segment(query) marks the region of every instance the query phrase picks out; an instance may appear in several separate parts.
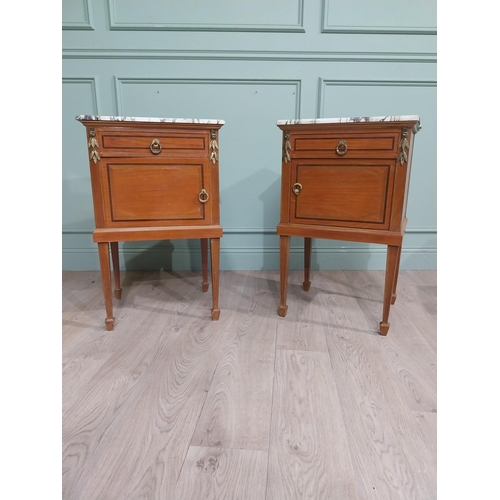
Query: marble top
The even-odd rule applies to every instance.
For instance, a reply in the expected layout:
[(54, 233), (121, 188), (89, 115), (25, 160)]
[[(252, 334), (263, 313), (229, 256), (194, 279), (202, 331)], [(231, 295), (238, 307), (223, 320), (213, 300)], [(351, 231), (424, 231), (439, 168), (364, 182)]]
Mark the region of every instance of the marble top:
[(420, 119), (418, 115), (403, 115), (401, 116), (386, 116), (364, 117), (355, 117), (333, 118), (309, 119), (303, 119), (281, 120), (277, 121), (277, 125), (291, 125), (314, 124), (350, 123), (371, 122), (388, 122), (411, 121), (417, 121), (413, 128), (414, 134), (422, 128), (420, 124)]
[(197, 119), (175, 118), (142, 117), (111, 116), (85, 115), (77, 115), (75, 120), (82, 121), (111, 121), (134, 122), (166, 123), (200, 124), (205, 124), (214, 125), (218, 124), (222, 125), (226, 124), (224, 120), (208, 119)]

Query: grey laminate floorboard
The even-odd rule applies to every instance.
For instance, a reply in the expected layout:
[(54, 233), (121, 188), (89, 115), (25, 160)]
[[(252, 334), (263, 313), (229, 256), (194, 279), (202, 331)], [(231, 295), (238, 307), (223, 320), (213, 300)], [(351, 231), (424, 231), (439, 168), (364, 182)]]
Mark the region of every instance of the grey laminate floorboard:
[(267, 498), (275, 500), (313, 499), (324, 500), (338, 498), (347, 499), (358, 499), (345, 424), (342, 413), (336, 385), (328, 354), (324, 352), (281, 350), (277, 352), (269, 458)]
[(192, 441), (193, 446), (222, 447), (226, 448), (268, 450), (276, 344), (276, 328), (278, 317), (268, 306), (272, 300), (271, 293), (264, 280), (256, 274), (248, 277), (244, 285), (246, 291), (250, 296), (240, 298), (239, 311), (233, 324), (227, 344), (222, 352), (202, 411)]
[(201, 272), (123, 272), (123, 299), (114, 301), (115, 331), (105, 331), (100, 275), (95, 272), (63, 272), (62, 339), (63, 380), (62, 479), (64, 500), (123, 500), (245, 499), (260, 500), (295, 499), (436, 499), (436, 344), (436, 273), (431, 271), (403, 271), (400, 276), (397, 301), (391, 310), (389, 335), (383, 338), (376, 333), (382, 307), (384, 271), (316, 271), (311, 274), (311, 290), (302, 291), (302, 273), (291, 271), (287, 317), (278, 317), (279, 273), (275, 271), (221, 272), (220, 293), (221, 318), (216, 323), (210, 319), (211, 292), (201, 293)]

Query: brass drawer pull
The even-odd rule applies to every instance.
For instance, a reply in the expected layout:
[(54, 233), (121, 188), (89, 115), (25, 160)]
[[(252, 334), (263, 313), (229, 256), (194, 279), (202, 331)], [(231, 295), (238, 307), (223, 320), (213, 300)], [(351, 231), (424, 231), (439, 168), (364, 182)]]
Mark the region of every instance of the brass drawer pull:
[(153, 139), (151, 144), (150, 147), (150, 151), (154, 154), (158, 154), (162, 151), (162, 147), (159, 140), (155, 138), (156, 139)]
[(209, 195), (206, 191), (205, 189), (202, 189), (198, 196), (199, 201), (202, 203), (207, 203), (209, 199)]
[(346, 154), (348, 150), (348, 148), (347, 144), (345, 140), (340, 140), (336, 148), (336, 153), (341, 156)]
[(302, 185), (300, 183), (296, 183), (292, 186), (292, 190), (295, 195), (299, 195), (302, 189)]

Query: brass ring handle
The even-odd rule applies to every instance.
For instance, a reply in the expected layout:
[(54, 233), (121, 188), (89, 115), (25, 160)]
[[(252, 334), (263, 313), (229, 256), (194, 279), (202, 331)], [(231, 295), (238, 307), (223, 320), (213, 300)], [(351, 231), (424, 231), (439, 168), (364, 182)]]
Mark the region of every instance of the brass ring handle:
[(150, 148), (150, 151), (154, 154), (158, 154), (162, 151), (162, 147), (159, 140), (155, 138), (156, 139), (153, 139), (151, 144), (149, 148)]
[(302, 186), (300, 183), (296, 183), (292, 186), (292, 190), (295, 195), (299, 195), (303, 187)]
[(345, 155), (348, 150), (348, 148), (347, 144), (345, 140), (340, 140), (336, 148), (336, 153), (339, 155)]
[(206, 191), (205, 189), (202, 189), (198, 196), (199, 201), (202, 203), (207, 203), (209, 199), (209, 195)]

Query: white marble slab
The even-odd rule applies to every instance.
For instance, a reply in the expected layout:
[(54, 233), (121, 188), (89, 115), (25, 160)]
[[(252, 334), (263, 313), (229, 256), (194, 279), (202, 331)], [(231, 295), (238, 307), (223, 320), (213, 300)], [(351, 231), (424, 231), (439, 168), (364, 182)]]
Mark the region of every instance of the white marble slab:
[(197, 119), (175, 118), (140, 117), (111, 116), (85, 115), (78, 115), (75, 120), (82, 121), (111, 121), (134, 122), (164, 123), (200, 124), (217, 125), (217, 124), (224, 125), (225, 121), (224, 120), (208, 119)]
[(413, 128), (413, 132), (416, 133), (421, 129), (420, 119), (418, 115), (403, 115), (401, 116), (386, 116), (364, 117), (325, 118), (317, 119), (303, 119), (281, 120), (277, 121), (278, 126), (283, 125), (321, 124), (344, 123), (378, 122), (388, 122), (411, 121), (417, 121)]

